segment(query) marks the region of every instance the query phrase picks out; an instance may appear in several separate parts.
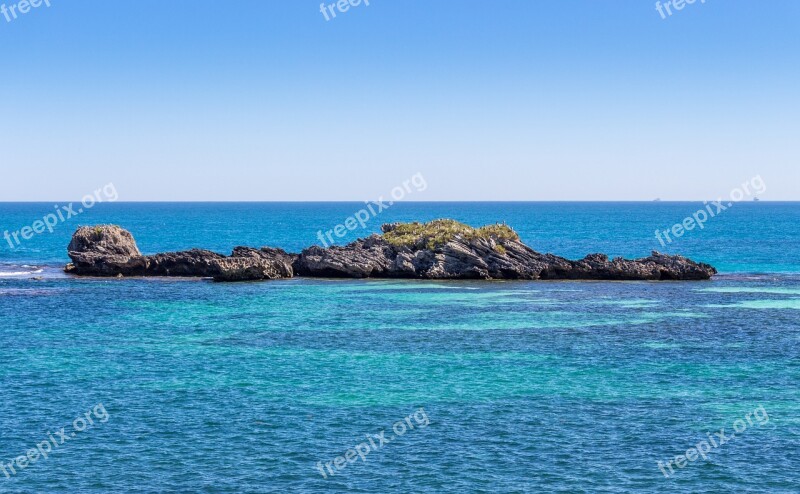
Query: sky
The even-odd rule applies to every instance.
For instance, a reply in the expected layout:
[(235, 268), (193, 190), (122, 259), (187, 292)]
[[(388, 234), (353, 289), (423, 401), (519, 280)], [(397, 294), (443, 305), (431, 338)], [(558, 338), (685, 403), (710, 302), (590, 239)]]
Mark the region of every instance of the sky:
[[(0, 13), (0, 202), (73, 200), (113, 182), (121, 201), (336, 201), (375, 199), (419, 173), (429, 186), (409, 201), (700, 200), (724, 194), (757, 175), (768, 185), (763, 200), (800, 200), (800, 1), (699, 0), (663, 17), (650, 0), (497, 0), (372, 0), (325, 19), (319, 0), (159, 1), (50, 0), (9, 21)], [(7, 8), (19, 2), (0, 0)]]

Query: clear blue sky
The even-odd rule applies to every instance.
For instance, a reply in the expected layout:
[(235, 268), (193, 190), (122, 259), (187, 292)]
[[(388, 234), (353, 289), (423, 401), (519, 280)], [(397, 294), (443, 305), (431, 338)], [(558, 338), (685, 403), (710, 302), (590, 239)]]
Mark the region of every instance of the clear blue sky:
[(9, 22), (0, 16), (0, 69), (3, 90), (0, 105), (0, 200), (71, 200), (113, 181), (122, 200), (360, 200), (377, 198), (420, 171), (430, 186), (413, 200), (596, 200), (703, 199), (724, 194), (758, 173), (768, 185), (765, 200), (800, 200), (800, 1), (700, 0), (663, 20), (649, 0), (528, 1), (372, 0), (326, 22), (318, 0), (167, 1), (52, 1)]

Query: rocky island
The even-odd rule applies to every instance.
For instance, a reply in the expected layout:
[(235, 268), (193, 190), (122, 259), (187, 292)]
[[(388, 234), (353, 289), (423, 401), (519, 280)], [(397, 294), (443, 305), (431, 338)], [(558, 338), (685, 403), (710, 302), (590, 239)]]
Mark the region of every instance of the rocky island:
[(610, 260), (605, 254), (592, 254), (575, 261), (535, 251), (523, 243), (512, 227), (498, 224), (474, 228), (453, 220), (443, 219), (424, 223), (383, 224), (381, 235), (375, 234), (343, 246), (322, 247), (312, 246), (295, 255), (275, 248), (236, 247), (229, 256), (201, 249), (142, 256), (131, 233), (118, 226), (106, 225), (78, 228), (67, 249), (71, 262), (64, 270), (73, 275), (107, 277), (128, 276), (208, 277), (218, 281), (249, 281), (301, 277), (347, 278), (388, 278), (518, 280), (706, 280), (718, 272), (712, 266), (685, 258), (652, 252), (649, 257), (632, 260), (617, 258)]

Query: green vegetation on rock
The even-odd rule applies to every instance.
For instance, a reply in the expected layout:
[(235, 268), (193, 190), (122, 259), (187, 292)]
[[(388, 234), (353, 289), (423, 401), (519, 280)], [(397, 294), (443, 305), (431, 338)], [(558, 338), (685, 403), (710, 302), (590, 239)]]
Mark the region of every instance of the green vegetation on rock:
[(424, 246), (429, 249), (434, 249), (443, 245), (458, 237), (468, 241), (478, 238), (500, 240), (519, 240), (517, 233), (509, 226), (502, 224), (487, 225), (479, 228), (475, 228), (451, 219), (439, 219), (426, 223), (413, 222), (409, 223), (402, 223), (391, 225), (383, 235), (387, 242), (396, 247), (419, 247)]

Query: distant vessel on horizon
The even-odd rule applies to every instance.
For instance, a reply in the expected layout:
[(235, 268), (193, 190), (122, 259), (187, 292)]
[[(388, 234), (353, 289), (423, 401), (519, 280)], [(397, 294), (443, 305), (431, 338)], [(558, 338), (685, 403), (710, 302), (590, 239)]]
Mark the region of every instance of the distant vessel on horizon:
[(754, 202), (758, 202), (761, 200), (757, 197), (754, 197), (753, 200)]
[(656, 198), (652, 201), (655, 202), (660, 202), (662, 201), (661, 198)]

